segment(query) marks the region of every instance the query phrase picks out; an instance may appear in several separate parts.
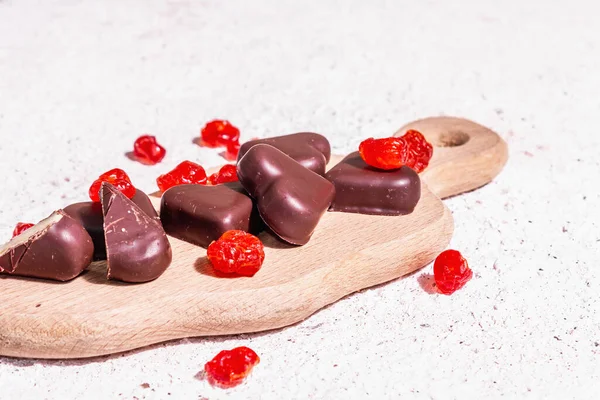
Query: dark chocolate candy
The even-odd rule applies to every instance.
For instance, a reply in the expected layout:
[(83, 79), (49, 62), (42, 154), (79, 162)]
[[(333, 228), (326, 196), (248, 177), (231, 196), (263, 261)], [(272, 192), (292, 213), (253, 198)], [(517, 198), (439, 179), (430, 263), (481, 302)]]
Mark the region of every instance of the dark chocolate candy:
[(62, 211), (58, 210), (37, 224), (16, 237), (0, 248), (0, 272), (15, 275), (48, 279), (62, 281), (68, 281), (78, 276), (92, 261), (94, 247), (90, 236), (81, 224)]
[(100, 203), (92, 202), (88, 202), (74, 203), (64, 208), (64, 212), (81, 223), (92, 239), (94, 247), (94, 261), (102, 260), (106, 260), (106, 252), (104, 238), (102, 207)]
[(242, 230), (247, 232), (258, 233), (260, 219), (251, 199), (238, 181), (214, 186), (209, 186), (193, 184), (173, 186), (162, 194), (160, 213), (161, 220), (165, 230), (169, 235), (199, 246), (206, 247), (228, 230)]
[(134, 196), (130, 199), (141, 208), (140, 209), (146, 213), (149, 216), (158, 220), (159, 219), (159, 215), (157, 211), (147, 194), (140, 190), (136, 188), (136, 192)]
[(326, 166), (330, 159), (331, 152), (329, 141), (323, 136), (317, 133), (305, 132), (292, 134), (262, 139), (249, 141), (241, 145), (238, 155), (238, 161), (244, 156), (251, 147), (258, 144), (268, 144), (278, 149), (298, 162), (305, 167), (315, 172), (320, 175), (324, 175)]
[(168, 267), (172, 260), (172, 250), (164, 230), (159, 220), (151, 217), (139, 206), (110, 184), (105, 182), (101, 185), (100, 194), (104, 218), (104, 229), (107, 254), (108, 278), (135, 283), (151, 281), (159, 277)]
[[(94, 246), (94, 261), (106, 260), (106, 251), (104, 233), (102, 207), (101, 203), (88, 201), (72, 204), (64, 208), (65, 213), (80, 222), (88, 232), (92, 239)], [(131, 200), (135, 203), (147, 214), (152, 217), (158, 219), (158, 214), (151, 201), (147, 195), (142, 191), (136, 188), (136, 193)]]
[(273, 146), (263, 144), (254, 145), (237, 163), (237, 172), (240, 182), (257, 203), (259, 213), (266, 225), (278, 236), (285, 241), (293, 244), (302, 245), (307, 243), (312, 235), (320, 219), (329, 207), (335, 193), (334, 186), (321, 176), (309, 170)]
[(336, 194), (329, 211), (335, 211), (379, 215), (401, 215), (411, 213), (419, 201), (421, 193), (421, 185), (419, 175), (409, 167), (404, 167), (394, 170), (384, 171), (373, 168), (365, 164), (358, 151), (350, 154), (326, 173), (325, 178), (334, 184), (336, 189)]

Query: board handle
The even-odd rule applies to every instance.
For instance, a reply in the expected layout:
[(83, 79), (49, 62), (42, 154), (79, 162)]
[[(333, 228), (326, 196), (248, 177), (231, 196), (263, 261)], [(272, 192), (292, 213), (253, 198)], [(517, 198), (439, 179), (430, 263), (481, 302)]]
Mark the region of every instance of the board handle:
[(432, 192), (442, 199), (470, 191), (485, 185), (498, 175), (508, 160), (508, 151), (506, 143), (497, 133), (481, 125), (467, 119), (452, 117), (431, 117), (410, 122), (398, 130), (393, 136), (401, 136), (411, 129), (421, 132), (434, 147), (433, 156), (429, 165), (420, 175)]

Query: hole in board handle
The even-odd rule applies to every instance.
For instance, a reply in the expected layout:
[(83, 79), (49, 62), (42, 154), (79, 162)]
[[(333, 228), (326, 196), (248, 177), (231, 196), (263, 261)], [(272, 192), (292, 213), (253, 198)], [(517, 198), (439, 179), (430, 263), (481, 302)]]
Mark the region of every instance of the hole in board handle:
[(440, 134), (434, 144), (438, 147), (456, 147), (461, 146), (465, 144), (470, 140), (470, 136), (466, 133), (461, 131), (451, 131)]

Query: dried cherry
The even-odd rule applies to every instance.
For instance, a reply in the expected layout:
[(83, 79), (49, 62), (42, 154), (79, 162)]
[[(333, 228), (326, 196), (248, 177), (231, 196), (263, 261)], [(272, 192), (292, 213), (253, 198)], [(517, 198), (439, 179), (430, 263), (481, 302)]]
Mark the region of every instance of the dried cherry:
[(236, 166), (235, 165), (227, 164), (222, 167), (218, 172), (214, 173), (208, 178), (208, 181), (211, 185), (215, 185), (229, 182), (233, 182), (238, 181)]
[(184, 184), (206, 184), (207, 180), (207, 176), (203, 167), (195, 163), (186, 160), (179, 164), (172, 170), (159, 176), (156, 180), (158, 187), (162, 193), (171, 187)]
[(107, 182), (112, 184), (127, 197), (131, 199), (136, 194), (136, 190), (126, 172), (119, 168), (115, 168), (106, 172), (99, 176), (99, 178), (94, 181), (90, 187), (89, 192), (89, 197), (94, 202), (100, 202), (99, 192), (102, 182)]
[(428, 166), (433, 154), (433, 147), (418, 130), (409, 130), (400, 138), (404, 139), (408, 146), (408, 150), (412, 158), (410, 167), (414, 169), (418, 173), (423, 171)]
[(234, 273), (239, 275), (248, 276), (254, 276), (260, 269), (265, 257), (264, 248), (263, 244), (259, 238), (249, 233), (239, 230), (231, 230), (224, 233), (218, 240), (211, 242), (207, 250), (207, 256), (214, 269), (220, 272), (228, 274)]
[(222, 147), (226, 146), (230, 143), (234, 143), (239, 142), (240, 133), (239, 129), (226, 120), (214, 120), (209, 122), (202, 128), (201, 133), (202, 144), (208, 147)]
[(460, 289), (471, 279), (473, 274), (471, 269), (469, 268), (467, 260), (463, 257), (459, 251), (453, 250), (446, 250), (437, 257), (434, 263), (434, 277), (438, 290), (443, 294), (449, 295)]
[(406, 134), (401, 137), (394, 137), (378, 139), (370, 138), (363, 141), (359, 147), (359, 151), (365, 163), (376, 168), (387, 170), (396, 169), (406, 165), (418, 172), (422, 172), (428, 165), (433, 153), (433, 146), (427, 142), (423, 135), (419, 132), (414, 130), (409, 130)]
[(157, 143), (155, 136), (143, 135), (138, 138), (134, 143), (134, 154), (137, 159), (146, 164), (151, 164), (151, 165), (159, 163), (165, 157), (166, 151), (164, 147)]
[(218, 353), (212, 360), (205, 364), (205, 371), (209, 382), (213, 385), (228, 388), (238, 385), (249, 375), (252, 370), (260, 361), (259, 356), (250, 348), (243, 346), (228, 350), (224, 350)]
[(12, 237), (14, 238), (14, 237), (19, 235), (28, 229), (34, 226), (34, 224), (32, 223), (28, 223), (18, 222), (15, 227), (13, 231)]
[(225, 153), (225, 157), (227, 160), (234, 161), (237, 159), (240, 147), (240, 145), (239, 141), (235, 141), (235, 142), (232, 141), (227, 144), (227, 149)]

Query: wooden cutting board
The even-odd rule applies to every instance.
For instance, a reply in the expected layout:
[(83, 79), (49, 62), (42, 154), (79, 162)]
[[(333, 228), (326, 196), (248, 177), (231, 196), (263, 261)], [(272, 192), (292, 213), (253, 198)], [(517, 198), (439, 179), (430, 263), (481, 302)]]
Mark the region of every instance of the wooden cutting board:
[[(66, 283), (3, 276), (0, 281), (0, 355), (33, 358), (76, 358), (110, 354), (178, 338), (253, 332), (282, 327), (301, 321), (323, 307), (353, 292), (401, 277), (428, 264), (449, 244), (453, 231), (453, 220), (450, 212), (438, 198), (454, 195), (486, 184), (500, 171), (507, 158), (506, 145), (498, 135), (483, 127), (468, 121), (450, 118), (432, 118), (415, 122), (402, 128), (399, 135), (409, 128), (420, 129), (435, 146), (431, 167), (422, 174), (424, 181), (421, 200), (412, 215), (396, 217), (371, 216), (341, 213), (327, 213), (322, 219), (311, 241), (303, 247), (287, 246), (266, 233), (260, 235), (265, 245), (266, 258), (262, 268), (254, 277), (224, 278), (215, 276), (206, 258), (206, 250), (172, 238), (173, 263), (159, 279), (145, 284), (128, 284), (106, 280), (106, 262), (94, 263), (84, 275)], [(336, 157), (329, 166), (333, 165), (342, 157)], [(155, 206), (160, 200), (154, 197)]]

